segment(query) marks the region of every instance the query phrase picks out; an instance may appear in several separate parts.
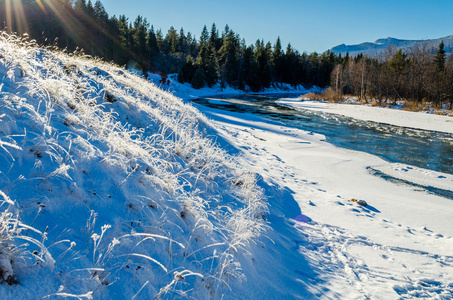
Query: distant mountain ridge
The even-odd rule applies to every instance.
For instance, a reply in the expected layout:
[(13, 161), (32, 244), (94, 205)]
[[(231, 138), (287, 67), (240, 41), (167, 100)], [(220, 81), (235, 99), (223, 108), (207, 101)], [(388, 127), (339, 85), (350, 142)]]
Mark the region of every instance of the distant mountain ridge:
[(453, 35), (442, 37), (443, 38), (424, 40), (405, 40), (393, 38), (389, 37), (376, 40), (374, 43), (368, 42), (363, 43), (355, 45), (348, 45), (342, 44), (332, 48), (331, 51), (336, 54), (341, 54), (343, 55), (347, 53), (351, 56), (356, 56), (361, 53), (370, 57), (376, 57), (380, 55), (384, 52), (387, 47), (392, 46), (398, 49), (402, 49), (403, 51), (407, 51), (411, 48), (416, 45), (425, 45), (429, 49), (436, 49), (441, 42), (443, 41), (445, 45), (445, 49), (446, 53), (453, 53)]

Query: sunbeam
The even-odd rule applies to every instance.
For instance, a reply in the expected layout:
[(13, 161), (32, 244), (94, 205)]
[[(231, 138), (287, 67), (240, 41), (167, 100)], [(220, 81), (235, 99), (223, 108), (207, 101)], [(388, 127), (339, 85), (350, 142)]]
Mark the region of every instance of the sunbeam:
[(16, 30), (22, 33), (28, 32), (28, 25), (26, 21), (26, 17), (23, 5), (21, 0), (5, 0), (5, 10), (6, 26), (9, 32), (13, 30), (13, 18), (17, 27)]

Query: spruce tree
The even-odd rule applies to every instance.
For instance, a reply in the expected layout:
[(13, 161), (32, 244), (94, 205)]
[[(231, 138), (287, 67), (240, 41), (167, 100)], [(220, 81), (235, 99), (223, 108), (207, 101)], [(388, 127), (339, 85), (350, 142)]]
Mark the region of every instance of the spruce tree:
[(402, 49), (399, 49), (392, 58), (389, 63), (389, 67), (395, 72), (399, 75), (401, 75), (405, 70), (408, 64), (407, 55), (406, 53), (402, 52)]
[(201, 68), (204, 73), (205, 81), (207, 85), (211, 87), (217, 82), (218, 78), (218, 66), (217, 59), (213, 50), (213, 47), (209, 44), (203, 44), (200, 49), (200, 51), (197, 60), (197, 65)]
[(203, 45), (207, 45), (207, 44), (209, 40), (209, 33), (207, 29), (206, 24), (203, 28), (200, 38), (200, 50)]
[(446, 60), (446, 56), (444, 48), (444, 42), (442, 41), (439, 45), (439, 47), (436, 53), (435, 58), (434, 60), (437, 72), (441, 72), (444, 71), (445, 67)]
[(214, 47), (215, 51), (219, 51), (222, 45), (222, 40), (223, 39), (219, 38), (219, 34), (215, 23), (212, 24), (212, 26), (209, 41), (213, 47)]
[(138, 16), (134, 22), (133, 33), (133, 48), (134, 58), (139, 64), (144, 74), (150, 69), (150, 67), (148, 48), (147, 40), (149, 24), (145, 18)]
[(220, 55), (220, 60), (223, 77), (222, 79), (232, 86), (238, 86), (239, 84), (239, 38), (233, 31), (229, 31), (227, 35), (223, 38), (223, 45), (219, 51)]
[(246, 85), (251, 88), (252, 91), (257, 91), (260, 89), (260, 85), (257, 74), (257, 65), (254, 54), (255, 51), (253, 45), (245, 48), (243, 56), (243, 62), (240, 70), (241, 74), (240, 77), (245, 84)]
[(187, 38), (184, 32), (184, 30), (182, 27), (180, 30), (179, 36), (178, 47), (177, 51), (182, 53), (186, 56), (189, 55), (189, 47), (187, 42)]
[(274, 56), (274, 81), (281, 82), (283, 81), (284, 64), (284, 60), (280, 37), (278, 37), (274, 47), (273, 58)]
[(205, 76), (203, 70), (200, 68), (198, 68), (195, 72), (192, 79), (191, 84), (193, 88), (198, 89), (199, 89), (205, 86)]
[(194, 75), (196, 71), (196, 66), (195, 66), (193, 58), (189, 55), (182, 66), (180, 71), (178, 74), (178, 81), (182, 83), (185, 82), (192, 82)]

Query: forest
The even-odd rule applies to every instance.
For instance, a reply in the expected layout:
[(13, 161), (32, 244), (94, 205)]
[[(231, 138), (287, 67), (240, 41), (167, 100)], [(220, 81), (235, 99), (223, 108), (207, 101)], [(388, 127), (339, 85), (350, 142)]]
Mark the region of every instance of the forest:
[(140, 15), (132, 22), (124, 15), (110, 17), (100, 1), (82, 0), (24, 0), (15, 2), (0, 0), (0, 24), (6, 31), (26, 34), (42, 46), (54, 46), (69, 52), (78, 51), (123, 66), (140, 70), (146, 75), (148, 71), (164, 75), (178, 72), (178, 81), (191, 83), (195, 89), (218, 84), (222, 87), (230, 86), (247, 91), (257, 91), (281, 83), (310, 86), (331, 87), (327, 96), (333, 100), (342, 99), (344, 95), (353, 95), (363, 100), (376, 99), (380, 105), (395, 104), (397, 100), (408, 100), (416, 105), (430, 101), (439, 107), (443, 104), (453, 105), (453, 58), (447, 57), (442, 43), (437, 50), (419, 47), (406, 53), (390, 47), (382, 57), (372, 58), (361, 55), (354, 57), (336, 55), (329, 51), (322, 53), (300, 53), (289, 44), (285, 48), (278, 36), (273, 44), (259, 39), (250, 45), (227, 25), (220, 32), (215, 24), (202, 28), (199, 38), (190, 32), (172, 27), (164, 34), (161, 29), (157, 29)]
[(253, 45), (247, 45), (244, 39), (226, 25), (221, 34), (214, 23), (209, 30), (206, 25), (202, 30), (199, 38), (183, 29), (177, 30), (172, 26), (164, 35), (161, 29), (156, 29), (142, 15), (131, 21), (125, 16), (109, 16), (101, 2), (97, 1), (93, 3), (89, 0), (55, 0), (51, 1), (31, 0), (21, 0), (21, 7), (8, 7), (8, 1), (0, 0), (0, 22), (8, 32), (25, 33), (42, 45), (52, 45), (70, 52), (83, 50), (85, 54), (96, 56), (119, 65), (142, 70), (145, 75), (149, 71), (163, 74), (178, 73), (180, 82), (190, 82), (195, 89), (220, 83), (222, 87), (228, 85), (241, 89), (255, 91), (268, 87), (273, 83), (281, 83), (325, 86), (329, 84), (330, 74), (336, 62), (336, 57), (333, 53), (327, 52), (320, 55), (316, 52), (311, 54), (300, 53), (289, 44), (284, 49), (278, 37), (274, 43), (257, 40)]
[(426, 103), (440, 108), (445, 104), (451, 110), (453, 106), (453, 56), (446, 54), (443, 42), (435, 49), (431, 49), (424, 46), (416, 46), (406, 53), (399, 49), (390, 48), (379, 58), (371, 58), (361, 55), (351, 58), (347, 55), (342, 61), (335, 66), (331, 76), (331, 90), (330, 97), (334, 100), (340, 100), (345, 95), (353, 95), (364, 101), (368, 99), (378, 101), (378, 105), (394, 105), (399, 100), (405, 100), (411, 102), (414, 110), (422, 109)]

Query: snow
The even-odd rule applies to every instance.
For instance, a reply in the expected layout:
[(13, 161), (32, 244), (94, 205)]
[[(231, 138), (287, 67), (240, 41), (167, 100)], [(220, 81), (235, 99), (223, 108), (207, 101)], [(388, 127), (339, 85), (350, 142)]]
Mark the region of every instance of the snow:
[(250, 260), (250, 254), (268, 228), (264, 218), (268, 211), (265, 197), (256, 183), (256, 174), (244, 171), (232, 146), (230, 154), (218, 146), (224, 142), (208, 119), (193, 107), (132, 73), (92, 59), (38, 49), (17, 38), (2, 34), (0, 38), (0, 77), (3, 85), (0, 95), (0, 197), (2, 212), (0, 219), (0, 271), (0, 299), (28, 299), (58, 296), (62, 297), (108, 299), (193, 297), (200, 298), (235, 296), (242, 291), (240, 283), (254, 270), (241, 268), (241, 262)]
[[(161, 75), (153, 73), (148, 73), (149, 80), (162, 89), (182, 99), (187, 101), (198, 98), (210, 96), (231, 96), (248, 94), (249, 92), (237, 89), (230, 86), (224, 87), (222, 88), (219, 83), (211, 87), (204, 87), (200, 89), (193, 89), (189, 83), (184, 83), (182, 84), (177, 81), (177, 74), (170, 74), (168, 77), (168, 83), (161, 84), (160, 81), (162, 79)], [(309, 88), (307, 88), (301, 85), (297, 86), (293, 86), (289, 84), (281, 83), (277, 83), (259, 92), (253, 92), (253, 94), (294, 94), (296, 95), (305, 94), (309, 92), (319, 92), (323, 90), (316, 86)]]
[[(227, 112), (199, 106), (202, 111), (216, 122), (221, 130), (233, 137), (234, 142), (247, 152), (247, 159), (254, 171), (261, 175), (269, 185), (280, 186), (285, 192), (285, 197), (268, 200), (272, 211), (275, 204), (292, 206), (295, 201), (299, 207), (285, 216), (298, 230), (295, 235), (284, 237), (293, 241), (292, 253), (288, 253), (289, 248), (277, 251), (286, 256), (300, 256), (299, 260), (307, 260), (310, 266), (319, 276), (315, 282), (303, 279), (317, 298), (361, 298), (384, 299), (409, 298), (451, 298), (453, 294), (453, 258), (451, 250), (453, 246), (453, 201), (423, 192), (406, 185), (398, 185), (371, 174), (369, 168), (377, 169), (390, 175), (424, 185), (432, 185), (453, 191), (453, 176), (400, 164), (391, 164), (371, 155), (335, 147), (323, 141), (324, 137), (250, 115)], [(298, 279), (290, 272), (285, 280), (290, 283)], [(279, 225), (270, 223), (276, 233), (284, 232)], [(357, 205), (352, 200), (366, 201), (367, 206)], [(286, 265), (287, 270), (293, 270), (296, 265)]]
[(396, 109), (377, 107), (372, 107), (363, 105), (345, 104), (341, 104), (322, 102), (307, 100), (302, 101), (298, 99), (280, 99), (279, 102), (281, 105), (285, 105), (299, 109), (312, 110), (325, 113), (337, 114), (361, 120), (394, 125), (402, 127), (412, 128), (432, 131), (443, 132), (453, 134), (453, 118), (448, 116), (430, 114), (426, 113), (405, 111)]
[[(0, 74), (2, 81), (0, 112), (0, 250), (4, 255), (0, 262), (3, 277), (14, 275), (19, 282), (0, 280), (0, 299), (68, 298), (91, 299), (148, 299), (152, 298), (239, 299), (401, 299), (422, 298), (451, 299), (453, 295), (453, 201), (404, 184), (398, 184), (373, 175), (373, 170), (416, 184), (453, 191), (453, 176), (402, 164), (390, 163), (369, 154), (338, 148), (324, 141), (324, 136), (286, 126), (254, 115), (229, 112), (189, 104), (190, 99), (202, 96), (238, 94), (234, 89), (217, 87), (195, 90), (170, 78), (170, 85), (161, 85), (167, 92), (127, 71), (89, 59), (21, 46), (21, 42), (1, 35), (0, 40)], [(265, 92), (306, 93), (304, 88), (279, 87)], [(437, 116), (427, 115), (427, 122), (417, 119), (419, 126), (429, 125)], [(403, 115), (391, 114), (387, 122), (394, 125)], [(284, 105), (296, 105), (299, 101), (284, 99)], [(150, 81), (158, 82), (161, 76), (150, 74)], [(367, 202), (367, 206), (360, 205), (351, 199)], [(225, 102), (211, 96), (212, 103)], [(369, 115), (380, 115), (369, 108)]]

